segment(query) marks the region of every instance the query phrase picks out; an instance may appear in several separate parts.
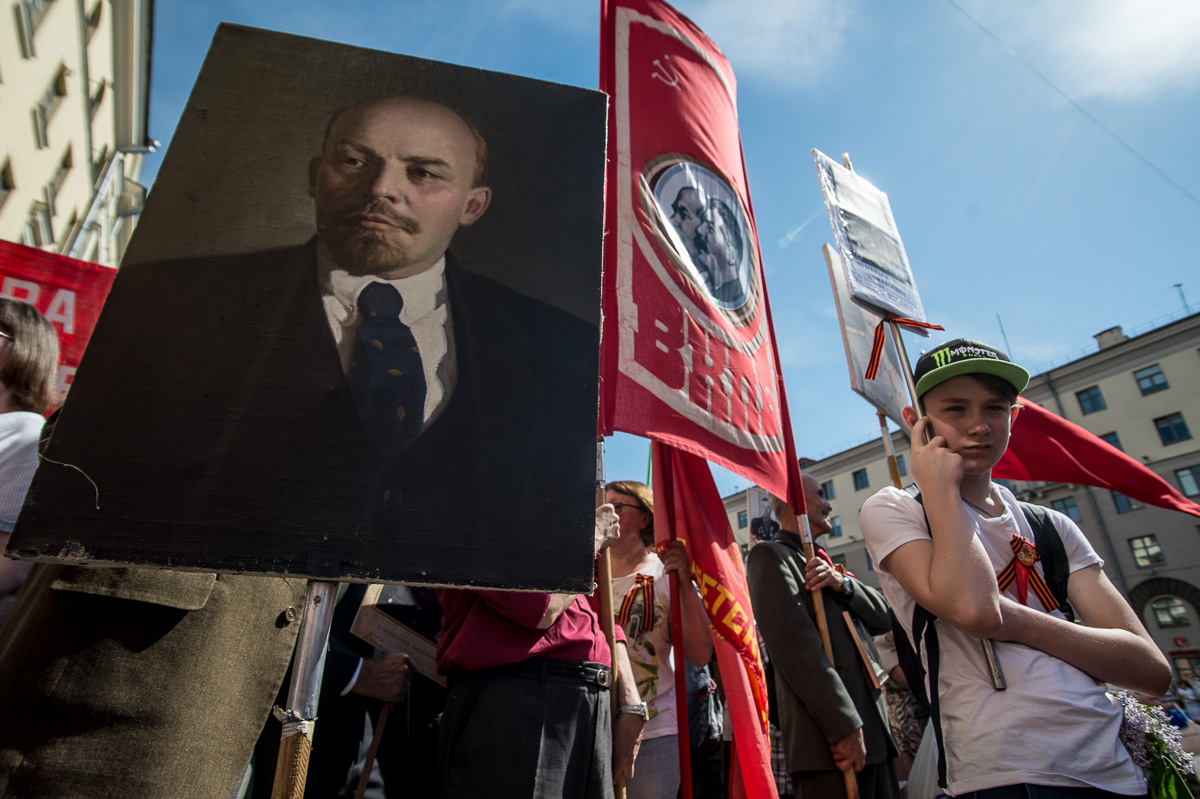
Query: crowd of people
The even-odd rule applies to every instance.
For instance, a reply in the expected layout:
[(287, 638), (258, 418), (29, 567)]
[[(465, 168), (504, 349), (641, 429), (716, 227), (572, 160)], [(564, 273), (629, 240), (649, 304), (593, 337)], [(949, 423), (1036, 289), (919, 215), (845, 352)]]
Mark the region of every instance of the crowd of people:
[[(1124, 712), (1106, 686), (1158, 698), (1168, 692), (1173, 672), (1078, 527), (1063, 514), (1023, 505), (990, 475), (1005, 450), (1029, 374), (991, 346), (957, 339), (922, 355), (914, 370), (920, 405), (904, 411), (913, 439), (910, 489), (884, 488), (862, 507), (861, 524), (882, 591), (841, 570), (803, 535), (803, 522), (786, 502), (772, 500), (780, 531), (749, 549), (746, 574), (766, 665), (779, 793), (809, 799), (844, 796), (850, 780), (862, 797), (933, 799), (933, 791), (973, 799), (1143, 796), (1148, 784), (1119, 736)], [(615, 637), (609, 642), (598, 596), (452, 588), (407, 588), (391, 597), (410, 629), (436, 643), (436, 674), (418, 674), (409, 653), (376, 653), (350, 631), (365, 588), (343, 585), (335, 608), (306, 796), (386, 796), (611, 798), (618, 783), (632, 799), (670, 799), (680, 793), (679, 749), (690, 748), (695, 797), (725, 796), (730, 765), (710, 626), (684, 541), (656, 546), (651, 489), (639, 482), (608, 483), (604, 503), (596, 512), (593, 553), (610, 550)], [(270, 709), (284, 700), (306, 590), (303, 579), (46, 563), (31, 568), (0, 560), (0, 602), (17, 597), (0, 633), (0, 797), (258, 797), (271, 795), (280, 728)], [(355, 339), (372, 315), (402, 347), (405, 367), (382, 363), (363, 379), (356, 405), (380, 446), (405, 448), (462, 409), (470, 342), (443, 304), (458, 277), (445, 258), (451, 237), (487, 209), (486, 143), (466, 118), (440, 104), (413, 98), (388, 98), (350, 106), (331, 118), (325, 149), (310, 166), (319, 226), (311, 260), (360, 293), (319, 322), (343, 342), (348, 379), (367, 344)], [(37, 461), (44, 415), (54, 394), (55, 332), (29, 305), (0, 299), (0, 536), (8, 536)], [(830, 506), (815, 478), (804, 476), (807, 527), (814, 537), (830, 531)], [(713, 207), (696, 221), (707, 255), (732, 252)], [(1194, 688), (1181, 683), (1175, 696), (1183, 717), (1200, 710)], [(401, 373), (413, 378), (381, 400), (371, 387)], [(670, 633), (672, 583), (677, 581), (681, 636)], [(440, 309), (427, 324), (402, 314), (423, 304)], [(377, 311), (362, 302), (367, 291), (389, 295)], [(687, 696), (677, 696), (674, 674), (686, 670)], [(1003, 667), (1006, 689), (993, 679), (993, 659)], [(677, 731), (686, 713), (687, 741)]]

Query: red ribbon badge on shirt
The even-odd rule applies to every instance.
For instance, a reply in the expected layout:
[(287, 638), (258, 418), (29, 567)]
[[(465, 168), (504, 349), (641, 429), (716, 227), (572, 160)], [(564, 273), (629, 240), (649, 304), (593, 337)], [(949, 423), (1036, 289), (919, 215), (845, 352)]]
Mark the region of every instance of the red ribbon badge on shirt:
[(1059, 603), (1054, 597), (1041, 575), (1033, 566), (1041, 558), (1035, 546), (1018, 534), (1014, 534), (1009, 542), (1015, 554), (1013, 558), (997, 577), (1000, 591), (1007, 591), (1015, 582), (1018, 601), (1027, 606), (1027, 588), (1031, 586), (1040, 603), (1047, 611), (1056, 609)]

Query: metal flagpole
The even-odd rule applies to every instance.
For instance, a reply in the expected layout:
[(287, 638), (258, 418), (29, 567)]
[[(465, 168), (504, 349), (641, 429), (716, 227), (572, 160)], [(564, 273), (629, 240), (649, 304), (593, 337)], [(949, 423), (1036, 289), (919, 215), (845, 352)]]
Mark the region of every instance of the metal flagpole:
[(275, 714), (281, 721), (283, 728), (274, 779), (272, 799), (303, 799), (326, 650), (339, 583), (335, 581), (310, 580), (306, 603), (300, 626), (293, 662), (293, 674), (287, 700), (287, 709), (275, 708)]
[[(913, 407), (919, 418), (925, 415), (917, 393), (915, 380), (901, 335), (899, 324), (893, 320), (888, 320), (891, 337), (896, 347), (898, 358), (902, 368)], [(1006, 690), (1006, 683), (1001, 666), (996, 656), (992, 642), (988, 639), (980, 639), (983, 652), (994, 690)], [(926, 432), (926, 444), (931, 436), (931, 430), (927, 425)], [(937, 686), (931, 686), (931, 690), (936, 690)]]

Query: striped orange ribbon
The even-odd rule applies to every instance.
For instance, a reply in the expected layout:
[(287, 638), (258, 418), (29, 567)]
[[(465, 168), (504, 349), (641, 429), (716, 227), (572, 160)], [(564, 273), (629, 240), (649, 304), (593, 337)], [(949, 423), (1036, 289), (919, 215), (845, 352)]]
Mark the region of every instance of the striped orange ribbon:
[(864, 376), (867, 380), (875, 379), (883, 352), (885, 327), (887, 323), (891, 322), (910, 327), (935, 330), (944, 330), (943, 326), (893, 315), (889, 315), (880, 320), (875, 329), (871, 355)]
[(642, 630), (649, 631), (653, 628), (654, 614), (653, 594), (654, 590), (654, 577), (640, 574), (635, 577), (634, 587), (624, 596), (617, 618), (618, 623), (623, 627), (627, 624), (636, 604), (637, 595), (641, 592), (645, 609), (643, 614), (642, 625)]
[[(1037, 552), (1036, 547), (1019, 534), (1014, 534), (1009, 542), (1015, 554), (1013, 558), (997, 577), (999, 589), (1004, 592), (1015, 583), (1018, 600), (1022, 605), (1027, 605), (1027, 586), (1032, 586), (1034, 592), (1044, 609), (1051, 611), (1057, 609), (1059, 604), (1040, 574), (1032, 565), (1042, 558)], [(1024, 549), (1027, 558), (1032, 558), (1028, 564), (1021, 561), (1019, 556)]]

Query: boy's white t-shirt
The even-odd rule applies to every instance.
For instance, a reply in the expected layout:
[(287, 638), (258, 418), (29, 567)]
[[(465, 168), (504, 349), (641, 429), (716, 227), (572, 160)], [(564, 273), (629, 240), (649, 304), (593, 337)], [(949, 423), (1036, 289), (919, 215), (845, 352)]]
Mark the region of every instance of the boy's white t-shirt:
[[(938, 685), (949, 795), (1005, 785), (1025, 783), (1062, 786), (1092, 786), (1118, 794), (1143, 795), (1147, 789), (1143, 777), (1118, 738), (1123, 709), (1105, 694), (1106, 686), (1070, 664), (1025, 645), (994, 641), (994, 650), (1007, 682), (1007, 690), (994, 691), (979, 640), (939, 620), (935, 621), (940, 650)], [(893, 550), (910, 541), (930, 538), (922, 506), (906, 492), (888, 486), (869, 499), (861, 511), (860, 522), (869, 553), (880, 576), (883, 592), (910, 637), (915, 603), (881, 563)], [(1010, 539), (1017, 532), (1033, 544), (1034, 536), (1011, 491), (993, 483), (1007, 510), (1002, 517), (989, 518), (963, 503), (997, 574), (1014, 558)], [(1046, 509), (1064, 543), (1071, 573), (1090, 565), (1103, 563), (1074, 522), (1059, 512)], [(1027, 605), (1045, 611), (1030, 587)], [(1016, 601), (1015, 584), (1007, 593)]]

